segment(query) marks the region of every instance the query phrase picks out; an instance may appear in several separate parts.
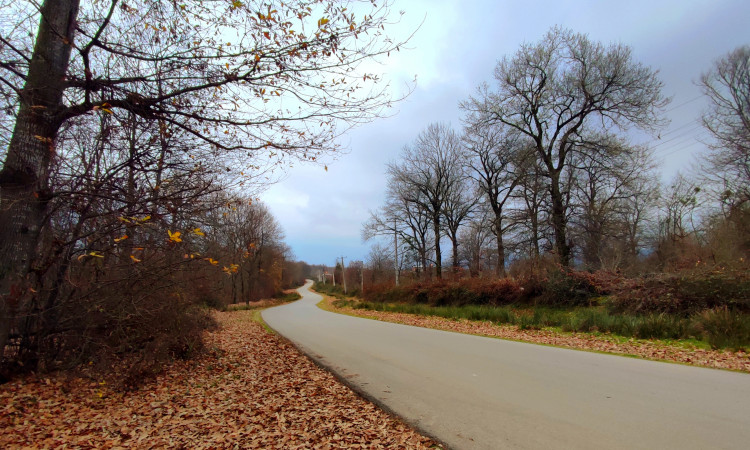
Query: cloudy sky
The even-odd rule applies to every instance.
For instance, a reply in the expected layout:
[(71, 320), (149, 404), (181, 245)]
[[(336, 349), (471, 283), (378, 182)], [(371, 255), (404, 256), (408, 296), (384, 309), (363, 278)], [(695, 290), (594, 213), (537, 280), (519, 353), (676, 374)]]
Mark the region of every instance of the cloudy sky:
[(668, 180), (680, 170), (689, 170), (695, 156), (705, 149), (706, 136), (698, 121), (705, 104), (695, 83), (714, 61), (736, 47), (749, 43), (750, 0), (647, 0), (528, 0), (522, 1), (460, 0), (394, 0), (393, 12), (405, 11), (401, 23), (387, 31), (396, 38), (402, 38), (422, 24), (406, 50), (393, 54), (379, 67), (397, 93), (409, 81), (418, 78), (414, 92), (390, 112), (391, 116), (360, 127), (347, 134), (341, 142), (349, 149), (328, 165), (328, 171), (317, 165), (298, 165), (290, 170), (285, 178), (261, 195), (285, 230), (288, 242), (298, 260), (331, 265), (336, 257), (344, 256), (346, 261), (365, 260), (371, 243), (361, 241), (361, 225), (383, 202), (386, 163), (397, 159), (403, 145), (409, 143), (431, 122), (448, 122), (458, 130), (461, 126), (458, 102), (467, 98), (481, 82), (492, 82), (493, 68), (502, 57), (513, 54), (522, 42), (535, 43), (555, 24), (584, 34), (605, 44), (617, 42), (631, 46), (635, 59), (659, 71), (665, 86), (665, 94), (673, 98), (665, 113), (672, 123), (661, 133), (661, 138), (643, 136), (638, 143), (650, 143), (661, 166), (664, 180)]

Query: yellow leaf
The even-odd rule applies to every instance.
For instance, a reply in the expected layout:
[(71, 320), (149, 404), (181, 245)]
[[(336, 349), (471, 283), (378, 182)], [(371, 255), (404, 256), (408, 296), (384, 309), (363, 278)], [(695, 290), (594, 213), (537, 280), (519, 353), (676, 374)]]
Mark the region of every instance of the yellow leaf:
[(218, 261), (214, 260), (215, 259), (209, 257), (204, 259), (209, 262), (209, 263), (213, 265), (217, 265), (218, 263)]
[(328, 169), (327, 165), (324, 165), (324, 168), (327, 173)]
[(318, 26), (320, 27), (328, 23), (329, 21), (329, 20), (325, 18), (320, 18), (318, 22)]
[(131, 223), (131, 221), (130, 220), (126, 218), (121, 216), (122, 217), (118, 217), (118, 221), (119, 220), (125, 223)]
[(110, 109), (104, 108), (100, 108), (100, 110), (104, 112), (109, 114), (113, 114), (113, 113)]
[(244, 5), (243, 4), (241, 1), (233, 1), (232, 6), (234, 8), (238, 8)]
[(89, 253), (89, 256), (100, 258), (101, 258), (105, 257), (99, 252), (97, 251), (93, 251)]
[(181, 232), (178, 231), (173, 233), (169, 230), (168, 229), (169, 240), (173, 242), (178, 243), (182, 241), (181, 237), (180, 239)]
[(115, 242), (120, 242), (128, 238), (130, 236), (126, 235), (124, 235), (119, 238), (115, 238), (114, 241)]
[(224, 266), (222, 269), (227, 275), (231, 275), (233, 273), (237, 273), (239, 268), (240, 267), (236, 264), (230, 264), (230, 266), (228, 267)]
[(133, 262), (137, 263), (142, 261), (141, 260), (137, 258), (133, 255), (130, 255), (130, 257), (133, 261)]
[(202, 229), (198, 228), (195, 228), (193, 231), (193, 233), (199, 236), (205, 236), (205, 233), (200, 230)]

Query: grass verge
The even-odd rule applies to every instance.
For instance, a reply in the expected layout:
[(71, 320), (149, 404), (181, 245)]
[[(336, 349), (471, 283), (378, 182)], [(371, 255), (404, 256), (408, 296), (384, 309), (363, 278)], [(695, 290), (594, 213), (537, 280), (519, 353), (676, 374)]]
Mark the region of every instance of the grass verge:
[(459, 306), (433, 306), (422, 304), (380, 303), (342, 299), (334, 300), (333, 306), (340, 308), (350, 307), (356, 309), (440, 317), (453, 320), (488, 321), (497, 324), (516, 325), (520, 330), (532, 329), (555, 328), (565, 332), (607, 333), (624, 338), (676, 341), (703, 348), (729, 349), (737, 351), (750, 349), (750, 316), (743, 314), (735, 314), (725, 309), (710, 310), (684, 317), (662, 313), (655, 313), (644, 315), (612, 314), (603, 307), (581, 307), (569, 309), (559, 309), (541, 306), (520, 308), (508, 306), (467, 305)]
[(354, 309), (358, 302), (352, 299), (344, 300), (324, 296), (324, 300), (317, 305), (323, 309), (348, 315), (409, 325), (538, 344), (611, 354), (668, 362), (746, 372), (750, 372), (750, 355), (743, 351), (732, 352), (727, 350), (711, 349), (706, 342), (687, 339), (678, 340), (668, 339), (641, 339), (594, 331), (587, 332), (565, 331), (560, 327), (524, 327), (514, 324), (493, 322), (486, 320), (471, 320), (464, 317), (460, 318), (387, 311), (371, 309)]
[(256, 310), (272, 307), (298, 300), (302, 297), (300, 295), (297, 291), (285, 293), (281, 296), (250, 303), (245, 303), (231, 304), (227, 306), (226, 310), (229, 311)]

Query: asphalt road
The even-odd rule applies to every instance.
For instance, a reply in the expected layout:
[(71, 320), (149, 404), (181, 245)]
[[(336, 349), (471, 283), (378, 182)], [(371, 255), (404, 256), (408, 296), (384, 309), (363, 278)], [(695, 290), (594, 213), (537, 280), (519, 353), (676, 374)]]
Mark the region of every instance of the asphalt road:
[(657, 362), (480, 337), (381, 322), (326, 312), (314, 306), (322, 297), (309, 291), (309, 283), (299, 290), (303, 298), (296, 302), (266, 310), (261, 314), (269, 326), (292, 341), (309, 355), (348, 380), (352, 385), (419, 428), (456, 449), (750, 449), (750, 375), (746, 374)]

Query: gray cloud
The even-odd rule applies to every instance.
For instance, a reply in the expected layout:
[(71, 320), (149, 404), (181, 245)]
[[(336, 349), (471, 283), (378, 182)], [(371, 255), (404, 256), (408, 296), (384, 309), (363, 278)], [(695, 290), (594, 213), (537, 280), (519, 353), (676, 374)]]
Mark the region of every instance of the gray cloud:
[(396, 106), (395, 116), (379, 120), (351, 131), (341, 142), (350, 150), (330, 163), (328, 173), (320, 166), (295, 166), (284, 181), (272, 187), (262, 196), (286, 231), (287, 240), (298, 258), (313, 263), (333, 264), (334, 258), (343, 255), (350, 260), (365, 259), (369, 246), (360, 242), (360, 227), (370, 211), (380, 207), (385, 189), (385, 165), (398, 157), (399, 150), (431, 122), (445, 121), (460, 129), (459, 101), (467, 98), (481, 81), (491, 82), (493, 68), (499, 59), (514, 52), (522, 42), (537, 42), (550, 27), (559, 25), (584, 33), (603, 43), (621, 42), (632, 47), (636, 59), (659, 70), (665, 85), (665, 94), (674, 98), (666, 113), (672, 124), (662, 132), (662, 138), (633, 134), (634, 141), (650, 143), (663, 162), (662, 168), (665, 179), (688, 167), (696, 154), (705, 149), (699, 140), (703, 132), (697, 122), (704, 104), (695, 82), (714, 60), (736, 47), (747, 43), (747, 19), (750, 15), (750, 2), (742, 1), (546, 1), (530, 2), (508, 1), (396, 1), (393, 10), (406, 10), (405, 20), (393, 32), (404, 33), (414, 29), (424, 17), (423, 26), (410, 44), (411, 50), (403, 50), (384, 62), (385, 75), (397, 89), (417, 74), (417, 88), (409, 98)]

